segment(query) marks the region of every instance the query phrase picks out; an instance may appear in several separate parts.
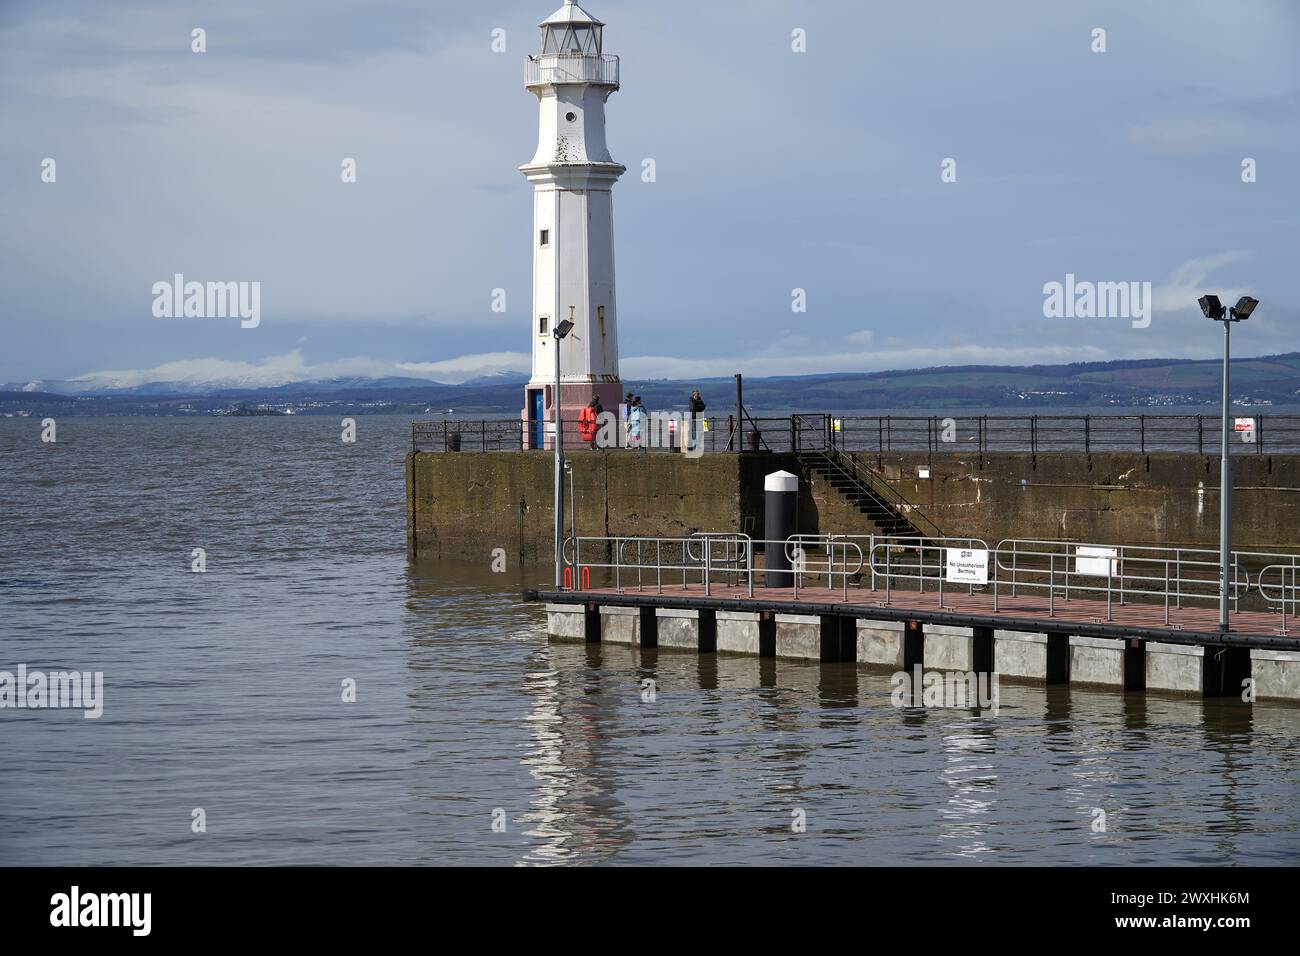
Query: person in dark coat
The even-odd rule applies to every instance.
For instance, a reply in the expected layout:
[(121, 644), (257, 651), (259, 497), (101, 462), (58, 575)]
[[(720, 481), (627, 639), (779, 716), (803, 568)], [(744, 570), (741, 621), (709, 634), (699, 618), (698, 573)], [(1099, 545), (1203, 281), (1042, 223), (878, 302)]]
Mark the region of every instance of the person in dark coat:
[(688, 409), (690, 421), (688, 435), (683, 441), (682, 448), (686, 449), (687, 441), (693, 447), (698, 447), (702, 439), (702, 419), (706, 406), (698, 389), (695, 389), (691, 394), (688, 404)]

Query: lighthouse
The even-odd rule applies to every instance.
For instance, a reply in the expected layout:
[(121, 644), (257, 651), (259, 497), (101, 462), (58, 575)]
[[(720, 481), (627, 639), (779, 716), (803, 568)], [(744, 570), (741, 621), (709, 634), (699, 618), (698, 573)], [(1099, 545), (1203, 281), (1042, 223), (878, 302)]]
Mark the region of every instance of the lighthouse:
[[(527, 447), (545, 447), (546, 423), (555, 421), (557, 408), (566, 424), (576, 420), (593, 395), (598, 395), (605, 410), (614, 412), (623, 395), (618, 362), (612, 207), (612, 188), (626, 168), (612, 159), (605, 137), (605, 102), (619, 87), (619, 58), (603, 53), (603, 23), (570, 0), (541, 24), (541, 51), (525, 61), (525, 88), (539, 100), (539, 131), (536, 153), (520, 170), (533, 186), (533, 270), (531, 336), (532, 368), (523, 410)], [(555, 395), (555, 348), (560, 349), (561, 395)], [(562, 339), (554, 337), (555, 324), (571, 320), (573, 329)]]

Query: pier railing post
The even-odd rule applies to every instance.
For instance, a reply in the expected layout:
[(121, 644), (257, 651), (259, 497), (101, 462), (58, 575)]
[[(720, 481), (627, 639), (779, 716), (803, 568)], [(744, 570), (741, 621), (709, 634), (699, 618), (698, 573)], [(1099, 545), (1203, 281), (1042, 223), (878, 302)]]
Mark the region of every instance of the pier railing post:
[(891, 556), (892, 548), (886, 544), (886, 570), (885, 574), (886, 580), (886, 605), (891, 604), (892, 586), (891, 561)]
[[(939, 585), (938, 599), (940, 609), (944, 608), (944, 580), (945, 576), (941, 569), (938, 575)], [(924, 577), (924, 547), (923, 545), (922, 556), (922, 580)]]
[(1107, 557), (1107, 621), (1112, 621), (1112, 583), (1113, 559)]
[(875, 536), (874, 532), (869, 535), (869, 550), (870, 557), (869, 562), (871, 574), (871, 589), (873, 593), (877, 590), (875, 564), (874, 566)]
[(748, 582), (748, 596), (753, 599), (754, 593), (753, 551), (752, 543), (752, 539), (748, 539), (746, 547), (746, 571)]
[(1165, 627), (1169, 627), (1169, 559), (1165, 558)]
[(1017, 580), (1017, 553), (1018, 543), (1013, 540), (1012, 555), (1012, 580), (1011, 584), (1012, 588), (1011, 597), (1015, 598), (1017, 595), (1017, 590), (1016, 586)]
[(1126, 603), (1126, 592), (1124, 584), (1123, 571), (1125, 563), (1125, 547), (1120, 545), (1119, 549), (1118, 562), (1117, 566), (1119, 571), (1119, 588), (1120, 606), (1123, 607)]
[(1000, 563), (1000, 552), (996, 549), (991, 553), (993, 570), (993, 608), (995, 613), (998, 613), (999, 603), (998, 576), (998, 567)]
[(710, 537), (705, 536), (705, 597), (709, 597), (712, 593), (712, 582), (708, 573), (714, 552), (714, 540)]
[(1176, 603), (1176, 608), (1181, 610), (1181, 549), (1175, 550), (1175, 581)]
[[(1287, 610), (1288, 606), (1288, 591), (1286, 585), (1286, 567), (1282, 566), (1280, 576), (1282, 588), (1282, 627), (1281, 632), (1284, 636), (1287, 634), (1288, 620)], [(1294, 563), (1291, 568), (1292, 575), (1291, 590), (1291, 594), (1294, 595), (1296, 586), (1296, 567)], [(1295, 600), (1294, 596), (1290, 600)]]
[(1049, 617), (1054, 617), (1054, 601), (1055, 579), (1055, 553), (1050, 554), (1049, 573)]

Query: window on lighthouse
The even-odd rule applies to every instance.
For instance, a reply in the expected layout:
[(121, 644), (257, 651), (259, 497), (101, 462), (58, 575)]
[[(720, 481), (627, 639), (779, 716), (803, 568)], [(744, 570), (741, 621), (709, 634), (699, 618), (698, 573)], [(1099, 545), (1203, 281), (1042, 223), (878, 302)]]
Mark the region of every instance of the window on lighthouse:
[(542, 54), (584, 55), (591, 56), (601, 55), (601, 28), (584, 25), (555, 25), (544, 29)]
[(563, 52), (567, 54), (581, 55), (586, 53), (584, 41), (589, 38), (589, 30), (585, 27), (574, 27), (565, 34)]

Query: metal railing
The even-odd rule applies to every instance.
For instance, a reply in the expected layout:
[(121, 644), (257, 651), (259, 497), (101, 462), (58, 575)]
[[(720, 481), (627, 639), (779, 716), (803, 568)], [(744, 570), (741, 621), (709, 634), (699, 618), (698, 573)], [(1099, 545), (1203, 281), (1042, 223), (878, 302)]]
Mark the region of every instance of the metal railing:
[[(894, 416), (872, 417), (848, 416), (833, 419), (832, 434), (835, 446), (843, 450), (872, 451), (879, 453), (906, 451), (949, 452), (958, 451), (1039, 453), (1068, 451), (1095, 452), (1188, 452), (1216, 454), (1220, 446), (1221, 419), (1216, 415), (1163, 415), (1159, 414), (1059, 416), (1047, 415), (1015, 416), (963, 415), (959, 412), (946, 416)], [(1255, 429), (1233, 434), (1236, 454), (1300, 451), (1300, 416), (1256, 416), (1250, 408), (1237, 411), (1238, 417), (1254, 419)]]
[[(754, 418), (747, 409), (739, 426), (734, 417), (701, 417), (709, 430), (701, 436), (705, 451), (750, 451), (801, 452), (831, 450), (842, 452), (974, 452), (985, 453), (1106, 452), (1178, 452), (1216, 455), (1221, 446), (1218, 416), (1149, 415), (894, 417), (835, 416), (823, 413)], [(539, 426), (516, 419), (491, 421), (413, 421), (413, 443), (419, 451), (472, 450), (476, 451), (519, 450), (550, 447), (531, 433)], [(1300, 416), (1258, 416), (1253, 416), (1255, 429), (1234, 435), (1234, 455), (1300, 452)], [(577, 418), (564, 421), (565, 444), (582, 445)], [(655, 451), (644, 438), (639, 445), (619, 443), (618, 447), (641, 447)], [(660, 414), (682, 418), (688, 413), (674, 410)], [(458, 435), (456, 447), (450, 447), (449, 436)], [(626, 422), (619, 421), (618, 430), (623, 433)], [(649, 416), (642, 427), (648, 430)]]
[[(1067, 602), (1073, 596), (1106, 595), (1106, 621), (1111, 621), (1116, 599), (1121, 607), (1138, 597), (1140, 604), (1163, 599), (1165, 624), (1170, 624), (1170, 610), (1182, 608), (1185, 601), (1218, 602), (1220, 591), (1219, 552), (1209, 549), (1096, 544), (1019, 539), (1006, 539), (995, 549), (997, 573), (1011, 575), (1010, 592), (1014, 598), (1021, 590), (1047, 590), (1049, 597), (1049, 616), (1053, 615), (1058, 592)], [(1232, 612), (1238, 612), (1241, 598), (1250, 590), (1250, 578), (1239, 553), (1232, 552), (1229, 579)]]
[[(771, 575), (780, 575), (778, 587), (791, 586), (795, 600), (811, 581), (825, 580), (825, 590), (839, 591), (847, 604), (851, 587), (883, 595), (880, 606), (890, 606), (896, 590), (936, 594), (939, 608), (948, 607), (947, 596), (957, 591), (989, 594), (994, 614), (1000, 612), (1002, 600), (1028, 593), (1046, 597), (1048, 617), (1057, 616), (1057, 603), (1079, 598), (1105, 602), (1105, 622), (1113, 622), (1116, 605), (1163, 606), (1165, 626), (1180, 630), (1171, 613), (1193, 602), (1217, 603), (1219, 596), (1218, 552), (1209, 549), (1134, 545), (1113, 545), (1027, 539), (1005, 539), (992, 549), (983, 539), (967, 537), (795, 534), (783, 540), (759, 539), (735, 532), (703, 532), (681, 537), (590, 536), (568, 538), (563, 545), (566, 565), (608, 571), (616, 592), (674, 587), (700, 585), (707, 597), (720, 584), (753, 598), (759, 574), (766, 586), (773, 586)], [(1300, 610), (1300, 554), (1234, 550), (1230, 571), (1232, 613), (1240, 613), (1240, 602), (1254, 593), (1269, 610), (1280, 612), (1282, 635)], [(968, 563), (966, 579), (952, 577), (953, 552)], [(790, 567), (768, 567), (773, 549), (779, 549)], [(984, 580), (970, 580), (970, 567), (982, 568)]]
[[(1267, 604), (1278, 607), (1281, 615), (1281, 634), (1288, 634), (1289, 618), (1294, 618), (1300, 609), (1300, 591), (1297, 587), (1297, 581), (1300, 576), (1300, 558), (1292, 556), (1290, 562), (1269, 565), (1261, 569), (1258, 575), (1258, 590)], [(1274, 585), (1272, 578), (1278, 579)]]
[[(927, 581), (931, 583), (931, 590), (938, 593), (940, 607), (944, 606), (945, 582), (951, 587), (951, 582), (947, 582), (947, 554), (950, 549), (988, 551), (988, 546), (982, 539), (942, 537), (931, 538), (916, 536), (882, 536), (875, 539), (870, 550), (869, 559), (872, 576), (872, 590), (878, 590), (883, 577), (886, 604), (890, 603), (895, 580), (916, 582), (918, 592), (925, 593)], [(967, 584), (968, 593), (974, 593), (975, 584)], [(883, 565), (879, 563), (878, 554), (883, 554)]]
[(619, 87), (619, 58), (613, 55), (544, 54), (537, 56), (529, 56), (524, 62), (524, 79), (526, 87), (554, 83), (577, 83), (582, 82)]
[[(864, 563), (864, 554), (859, 544), (848, 536), (828, 534), (801, 534), (791, 535), (785, 542), (774, 541), (769, 543), (783, 545), (785, 556), (792, 566), (789, 572), (796, 601), (805, 577), (826, 577), (828, 588), (834, 588), (835, 579), (839, 576), (846, 601), (850, 581), (861, 573)], [(857, 560), (850, 568), (850, 548)], [(840, 555), (840, 564), (837, 569), (835, 558), (837, 549)]]
[[(519, 420), (460, 420), (448, 418), (434, 421), (412, 422), (412, 449), (417, 452), (438, 453), (474, 453), (504, 451), (553, 450), (554, 423)], [(597, 448), (623, 449), (633, 451), (681, 453), (686, 434), (688, 413), (678, 412), (644, 416), (638, 426), (625, 419), (611, 419), (607, 428), (585, 425), (575, 416), (562, 419), (563, 445), (566, 452)], [(689, 437), (690, 449), (709, 453), (727, 451), (730, 439), (731, 420), (699, 416)]]
[[(781, 540), (753, 538), (743, 533), (713, 532), (673, 537), (569, 536), (563, 544), (564, 565), (608, 572), (616, 592), (653, 590), (663, 594), (666, 577), (674, 587), (679, 576), (682, 589), (698, 582), (708, 597), (716, 584), (745, 588), (747, 595), (753, 597), (757, 575), (781, 575), (789, 578), (796, 599), (807, 578), (825, 578), (829, 588), (838, 580), (847, 600), (848, 587), (863, 570), (865, 559), (861, 546), (847, 536), (797, 534)], [(780, 549), (790, 567), (767, 567), (768, 548)], [(763, 565), (755, 563), (755, 546), (765, 555)]]

